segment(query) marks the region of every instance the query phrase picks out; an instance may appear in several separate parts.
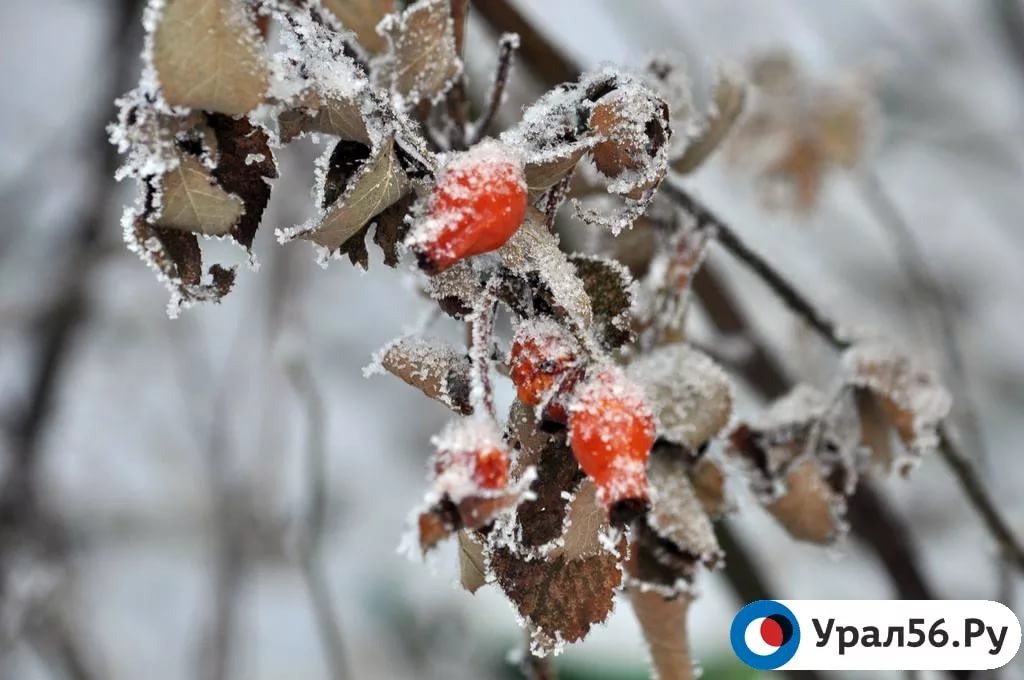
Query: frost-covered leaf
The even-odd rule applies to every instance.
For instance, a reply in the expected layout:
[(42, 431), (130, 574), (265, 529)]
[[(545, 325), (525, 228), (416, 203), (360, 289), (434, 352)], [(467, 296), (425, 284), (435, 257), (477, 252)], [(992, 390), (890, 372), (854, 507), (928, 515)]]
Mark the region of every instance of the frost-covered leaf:
[(571, 497), (559, 546), (550, 553), (551, 557), (563, 556), (569, 559), (582, 559), (609, 552), (604, 538), (610, 528), (607, 511), (598, 498), (597, 487), (590, 478), (582, 480)]
[(729, 510), (731, 505), (726, 484), (726, 472), (722, 463), (708, 455), (704, 455), (692, 466), (689, 472), (691, 481), (698, 499), (708, 516), (713, 520), (725, 515)]
[(575, 269), (589, 298), (594, 322), (594, 336), (607, 349), (615, 349), (629, 342), (632, 338), (631, 320), (633, 279), (629, 272), (615, 260), (593, 256), (574, 255), (569, 258)]
[(724, 371), (708, 356), (686, 344), (676, 344), (657, 348), (641, 356), (627, 367), (627, 374), (644, 388), (658, 424), (658, 436), (670, 442), (683, 445), (695, 452), (721, 432), (731, 418), (733, 403), (731, 383)]
[(539, 196), (562, 180), (573, 171), (579, 162), (596, 144), (598, 137), (591, 136), (580, 140), (550, 149), (533, 150), (526, 160), (525, 167), (526, 182), (532, 197)]
[(633, 524), (629, 539), (628, 559), (625, 563), (626, 576), (626, 585), (630, 588), (656, 591), (665, 596), (672, 597), (689, 592), (700, 563), (696, 556), (678, 550), (671, 542), (661, 538), (643, 518), (638, 518)]
[(470, 532), (463, 530), (458, 533), (460, 583), (465, 589), (473, 594), (487, 582), (487, 570), (483, 544)]
[(509, 411), (507, 438), (511, 447), (518, 452), (515, 466), (517, 473), (532, 465), (538, 472), (530, 487), (532, 498), (526, 500), (516, 509), (516, 531), (518, 544), (528, 552), (551, 544), (563, 534), (571, 491), (575, 490), (584, 476), (568, 446), (565, 431), (545, 432), (541, 430), (534, 409), (516, 400)]
[(509, 598), (520, 616), (526, 620), (531, 629), (532, 639), (531, 650), (542, 655), (555, 650), (561, 642), (574, 642), (582, 639), (594, 625), (604, 622), (613, 610), (615, 593), (621, 585), (622, 575), (616, 556), (608, 553), (581, 559), (556, 558), (551, 560), (522, 558), (515, 555), (507, 548), (497, 546), (491, 557), (491, 564), (498, 584)]
[(693, 598), (688, 594), (666, 597), (658, 592), (630, 587), (629, 598), (645, 639), (650, 655), (654, 676), (660, 680), (693, 680), (700, 675), (690, 655), (687, 619), (689, 608)]
[(690, 291), (693, 280), (703, 263), (711, 238), (708, 230), (681, 228), (672, 235), (666, 248), (659, 249), (652, 259), (644, 284), (644, 301), (638, 313), (641, 339), (644, 346), (655, 346), (670, 342), (678, 342), (685, 339), (685, 324), (690, 298)]
[[(910, 458), (900, 461), (901, 471), (905, 471), (922, 455), (934, 449), (938, 443), (937, 427), (950, 412), (952, 399), (933, 372), (917, 367), (909, 357), (884, 344), (868, 342), (855, 345), (844, 353), (843, 360), (848, 384), (867, 392), (873, 397), (902, 442)], [(863, 405), (866, 394), (859, 400)]]
[(676, 447), (657, 445), (652, 452), (648, 466), (648, 476), (652, 505), (646, 519), (649, 526), (663, 541), (667, 541), (677, 552), (695, 557), (709, 567), (714, 567), (723, 556), (709, 518), (705, 511), (689, 478), (689, 465), (682, 452)]
[(241, 219), (245, 209), (243, 201), (222, 188), (199, 159), (188, 154), (182, 154), (176, 167), (163, 175), (159, 180), (161, 203), (159, 215), (152, 221), (155, 227), (211, 235), (223, 235), (229, 233)]
[(671, 135), (668, 105), (645, 84), (638, 80), (620, 79), (616, 88), (596, 101), (590, 114), (589, 128), (602, 139), (593, 150), (595, 164), (599, 171), (610, 178), (615, 179), (625, 176), (620, 188), (615, 184), (612, 189), (615, 193), (626, 194), (635, 193), (632, 198), (639, 198), (639, 192), (652, 187), (664, 176), (666, 147)]
[[(409, 180), (399, 163), (394, 148), (393, 140), (388, 139), (370, 155), (350, 177), (343, 177), (337, 185), (332, 185), (329, 172), (324, 190), (324, 198), (328, 205), (325, 212), (315, 226), (286, 236), (305, 238), (334, 251), (362, 229), (369, 221), (402, 198), (410, 188)], [(331, 203), (328, 199), (340, 189), (339, 184), (344, 187), (340, 196)]]
[(746, 97), (746, 88), (740, 74), (731, 69), (724, 69), (719, 72), (713, 95), (712, 107), (706, 115), (702, 129), (689, 143), (684, 153), (672, 162), (672, 168), (676, 173), (687, 174), (693, 172), (717, 149), (730, 131), (743, 110)]
[(418, 0), (399, 15), (393, 14), (387, 17), (380, 27), (388, 42), (388, 49), (385, 59), (386, 69), (389, 75), (391, 89), (404, 97), (408, 104), (413, 105), (425, 100), (436, 101), (449, 89), (456, 76), (461, 73), (462, 65), (456, 50), (448, 0)]
[(414, 337), (402, 337), (384, 347), (377, 358), (377, 365), (455, 411), (467, 415), (474, 411), (470, 401), (470, 358), (465, 352), (442, 343)]
[(269, 81), (262, 39), (250, 12), (240, 0), (167, 0), (153, 3), (150, 13), (155, 16), (151, 58), (157, 74), (164, 100), (171, 106), (180, 106), (234, 115), (245, 114), (261, 103), (268, 87)]
[(247, 249), (251, 248), (265, 209), (270, 199), (271, 187), (267, 180), (277, 177), (277, 167), (268, 143), (268, 135), (264, 129), (244, 118), (235, 119), (221, 114), (207, 114), (207, 121), (215, 136), (217, 147), (217, 167), (212, 174), (224, 189), (242, 200), (244, 207), (244, 214), (230, 231), (233, 238)]
[(288, 143), (305, 133), (320, 133), (335, 136), (341, 139), (355, 141), (369, 146), (371, 142), (366, 121), (358, 101), (353, 97), (345, 97), (323, 98), (314, 91), (309, 91), (297, 97), (300, 103), (284, 110), (278, 117), (279, 137), (282, 143)]
[(844, 516), (846, 509), (845, 497), (835, 492), (826, 481), (820, 466), (814, 459), (804, 459), (785, 475), (784, 490), (777, 499), (767, 504), (767, 509), (795, 539), (824, 544), (832, 542), (846, 531)]
[(324, 7), (330, 11), (340, 22), (344, 28), (355, 33), (360, 45), (370, 52), (375, 53), (381, 52), (386, 46), (383, 36), (377, 33), (376, 28), (382, 19), (395, 10), (395, 0), (321, 0)]
[(830, 399), (807, 385), (801, 385), (774, 403), (756, 424), (740, 424), (730, 435), (730, 452), (746, 461), (752, 488), (766, 507), (795, 538), (819, 543), (832, 542), (847, 528), (842, 520), (846, 505), (845, 498), (854, 492), (857, 479), (857, 459), (861, 436), (852, 394), (846, 388)]
[(530, 208), (522, 226), (498, 252), (502, 263), (512, 274), (530, 283), (536, 281), (543, 289), (540, 293), (553, 313), (562, 317), (568, 317), (579, 330), (587, 330), (592, 326), (593, 318), (589, 296), (573, 265), (559, 248), (558, 238), (544, 226), (542, 213)]
[(463, 260), (443, 271), (430, 277), (427, 284), (431, 298), (437, 301), (441, 309), (456, 319), (462, 319), (472, 311), (473, 301), (478, 299), (484, 293), (484, 287), (477, 272), (469, 261)]
[(197, 236), (192, 233), (153, 226), (138, 210), (128, 209), (123, 219), (125, 238), (129, 248), (140, 256), (156, 273), (159, 279), (165, 283), (173, 295), (167, 309), (170, 315), (175, 317), (182, 307), (197, 301), (218, 301), (231, 290), (235, 277), (235, 269), (213, 264), (204, 276), (202, 255)]

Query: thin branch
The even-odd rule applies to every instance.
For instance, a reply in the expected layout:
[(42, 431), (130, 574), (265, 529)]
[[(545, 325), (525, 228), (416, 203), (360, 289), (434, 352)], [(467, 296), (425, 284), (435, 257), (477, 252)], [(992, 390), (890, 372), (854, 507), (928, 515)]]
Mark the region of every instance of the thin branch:
[(946, 293), (942, 284), (934, 274), (913, 231), (897, 205), (877, 176), (871, 171), (861, 176), (860, 187), (863, 199), (891, 239), (902, 268), (909, 278), (915, 297), (923, 301), (933, 313), (938, 323), (938, 336), (943, 346), (947, 367), (947, 372), (958, 398), (955, 404), (960, 406), (962, 428), (968, 435), (971, 446), (976, 452), (979, 462), (983, 464), (986, 459), (986, 448), (979, 423), (978, 412), (970, 396), (970, 384), (965, 365), (957, 327), (949, 307)]
[(696, 219), (698, 229), (711, 229), (717, 241), (767, 283), (768, 285), (796, 315), (802, 318), (836, 349), (844, 350), (853, 344), (841, 333), (837, 324), (821, 312), (779, 272), (761, 256), (746, 245), (732, 229), (713, 211), (671, 180), (666, 180), (662, 185), (661, 191), (677, 205)]
[(307, 419), (307, 459), (306, 482), (308, 505), (298, 548), (300, 565), (315, 614), (328, 667), (333, 680), (347, 680), (350, 676), (349, 668), (340, 618), (334, 606), (330, 584), (324, 572), (321, 555), (328, 501), (327, 490), (326, 409), (307, 362), (300, 359), (288, 363), (286, 369), (293, 386), (303, 403)]
[(504, 99), (505, 91), (510, 75), (515, 53), (519, 46), (519, 36), (511, 33), (505, 33), (499, 38), (497, 61), (495, 71), (487, 99), (487, 105), (485, 109), (473, 124), (469, 136), (469, 145), (473, 145), (485, 136), (497, 113)]
[(526, 680), (556, 680), (557, 676), (553, 661), (552, 655), (542, 656), (534, 655), (531, 651), (531, 630), (527, 626), (526, 631), (525, 647), (520, 665), (521, 671)]
[[(457, 77), (448, 92), (446, 98), (446, 106), (449, 117), (449, 145), (451, 149), (466, 149), (467, 135), (467, 116), (468, 100), (466, 88), (465, 68), (462, 73)], [(469, 10), (469, 0), (449, 0), (450, 12), (452, 20), (456, 53), (462, 58), (464, 49), (466, 27)]]
[(1024, 570), (1024, 550), (1006, 520), (1001, 514), (982, 480), (975, 464), (963, 451), (947, 423), (943, 422), (939, 426), (939, 452), (952, 470), (957, 480), (994, 537), (1006, 559), (1014, 563), (1018, 569)]

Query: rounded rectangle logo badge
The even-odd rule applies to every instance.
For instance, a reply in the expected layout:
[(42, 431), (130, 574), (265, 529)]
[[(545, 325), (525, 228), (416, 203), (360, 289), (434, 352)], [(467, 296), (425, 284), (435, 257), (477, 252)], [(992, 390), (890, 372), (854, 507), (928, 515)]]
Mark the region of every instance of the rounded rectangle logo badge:
[(733, 650), (741, 661), (758, 670), (988, 670), (1007, 665), (1017, 653), (1021, 644), (1021, 626), (1015, 614), (1006, 606), (994, 601), (976, 600), (763, 600), (748, 604), (737, 613), (731, 625), (730, 640)]

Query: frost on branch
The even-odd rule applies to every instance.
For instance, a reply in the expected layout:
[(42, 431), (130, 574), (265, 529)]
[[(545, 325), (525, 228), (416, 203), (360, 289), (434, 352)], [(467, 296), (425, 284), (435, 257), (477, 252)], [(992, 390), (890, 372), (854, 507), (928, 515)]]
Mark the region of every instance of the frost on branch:
[(910, 358), (883, 344), (868, 342), (855, 345), (843, 355), (847, 383), (856, 388), (862, 421), (870, 425), (866, 431), (877, 433), (880, 423), (897, 433), (907, 456), (894, 460), (888, 447), (888, 434), (876, 438), (875, 459), (884, 469), (888, 470), (895, 466), (904, 474), (920, 460), (921, 456), (933, 450), (938, 444), (937, 426), (950, 412), (952, 399), (935, 374), (914, 365)]
[(846, 498), (853, 493), (857, 480), (860, 427), (850, 390), (842, 389), (831, 399), (809, 386), (801, 385), (772, 404), (757, 423), (741, 423), (730, 435), (730, 452), (746, 463), (751, 487), (771, 514), (797, 539), (819, 543), (832, 543), (845, 532)]
[(437, 102), (462, 72), (462, 64), (456, 51), (449, 0), (418, 0), (399, 15), (389, 14), (378, 28), (388, 41), (388, 51), (373, 65), (388, 83), (392, 92), (402, 97), (408, 106), (414, 106), (422, 101)]
[(251, 8), (241, 0), (152, 0), (146, 16), (147, 27), (151, 34), (149, 41), (151, 63), (158, 81), (162, 99), (169, 106), (190, 108), (232, 115), (246, 114), (261, 103), (270, 83), (263, 41), (255, 22)]

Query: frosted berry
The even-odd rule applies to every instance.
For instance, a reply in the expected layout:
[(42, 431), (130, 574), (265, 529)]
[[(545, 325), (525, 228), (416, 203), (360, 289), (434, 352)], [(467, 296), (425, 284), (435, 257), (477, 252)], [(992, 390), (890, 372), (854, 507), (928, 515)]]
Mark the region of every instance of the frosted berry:
[(441, 272), (462, 259), (495, 250), (504, 244), (516, 231), (524, 219), (528, 202), (528, 194), (522, 161), (514, 150), (498, 141), (486, 140), (455, 157), (440, 176), (428, 200), (424, 218), (413, 233), (410, 243), (419, 260), (420, 266), (429, 273)]
[(634, 514), (648, 505), (647, 463), (655, 438), (655, 425), (653, 415), (639, 387), (628, 381), (618, 368), (606, 368), (595, 375), (579, 388), (573, 400), (569, 414), (569, 434), (571, 449), (582, 469), (597, 485), (599, 498), (614, 517), (616, 513), (623, 515)]
[(434, 461), (434, 470), (440, 490), (448, 494), (455, 500), (474, 495), (479, 491), (494, 491), (506, 488), (509, 480), (509, 456), (506, 448), (500, 437), (489, 424), (471, 419), (457, 421), (446, 428), (442, 434), (434, 439), (437, 451)]
[(517, 395), (520, 401), (530, 406), (546, 405), (543, 415), (546, 420), (565, 423), (567, 418), (565, 398), (573, 389), (581, 371), (578, 362), (578, 346), (556, 322), (546, 322), (522, 324), (514, 337), (510, 355), (510, 376), (517, 389)]

